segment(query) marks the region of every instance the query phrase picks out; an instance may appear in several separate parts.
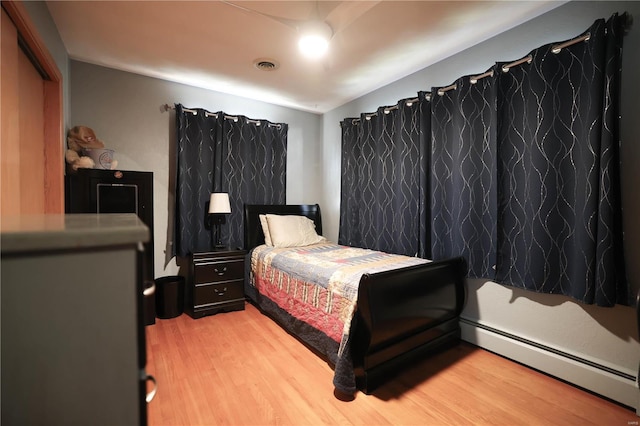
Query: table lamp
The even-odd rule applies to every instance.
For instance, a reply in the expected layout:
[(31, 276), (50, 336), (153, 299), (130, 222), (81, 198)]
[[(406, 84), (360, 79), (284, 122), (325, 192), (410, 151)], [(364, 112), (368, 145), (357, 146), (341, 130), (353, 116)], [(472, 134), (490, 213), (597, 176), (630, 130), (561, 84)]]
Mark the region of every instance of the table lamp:
[(210, 193), (209, 213), (212, 217), (212, 222), (215, 226), (215, 236), (214, 240), (215, 242), (214, 249), (222, 249), (226, 247), (222, 244), (221, 235), (221, 224), (225, 223), (225, 215), (231, 213), (231, 211), (228, 193)]

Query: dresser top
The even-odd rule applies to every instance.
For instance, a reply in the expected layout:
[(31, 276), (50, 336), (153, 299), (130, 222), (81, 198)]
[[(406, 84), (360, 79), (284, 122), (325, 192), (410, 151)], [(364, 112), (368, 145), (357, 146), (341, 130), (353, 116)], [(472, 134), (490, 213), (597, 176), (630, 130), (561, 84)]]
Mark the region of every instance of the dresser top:
[(149, 231), (145, 224), (133, 213), (124, 214), (81, 214), (0, 216), (0, 249), (2, 254), (57, 249), (83, 249), (119, 245), (135, 244), (139, 242), (147, 242), (149, 238)]

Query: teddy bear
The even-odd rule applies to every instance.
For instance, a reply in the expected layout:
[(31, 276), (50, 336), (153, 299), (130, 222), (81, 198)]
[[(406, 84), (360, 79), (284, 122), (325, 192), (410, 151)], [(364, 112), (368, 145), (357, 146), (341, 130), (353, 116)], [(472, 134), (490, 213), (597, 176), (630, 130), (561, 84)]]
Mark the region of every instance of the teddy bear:
[[(80, 168), (94, 168), (95, 164), (94, 160), (90, 157), (82, 154), (84, 149), (103, 149), (105, 144), (97, 138), (95, 133), (91, 128), (84, 126), (75, 126), (68, 131), (67, 138), (67, 142), (68, 148), (65, 155), (65, 158), (70, 168), (74, 171)], [(117, 161), (111, 161), (111, 169), (117, 168)]]

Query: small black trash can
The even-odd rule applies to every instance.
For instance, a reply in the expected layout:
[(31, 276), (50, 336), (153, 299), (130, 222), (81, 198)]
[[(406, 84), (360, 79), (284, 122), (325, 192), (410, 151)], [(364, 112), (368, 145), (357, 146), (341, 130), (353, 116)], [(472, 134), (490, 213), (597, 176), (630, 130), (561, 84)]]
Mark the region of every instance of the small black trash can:
[(167, 319), (177, 317), (183, 313), (184, 303), (184, 293), (185, 279), (181, 276), (167, 276), (159, 278), (155, 279), (156, 287), (156, 317), (163, 319)]

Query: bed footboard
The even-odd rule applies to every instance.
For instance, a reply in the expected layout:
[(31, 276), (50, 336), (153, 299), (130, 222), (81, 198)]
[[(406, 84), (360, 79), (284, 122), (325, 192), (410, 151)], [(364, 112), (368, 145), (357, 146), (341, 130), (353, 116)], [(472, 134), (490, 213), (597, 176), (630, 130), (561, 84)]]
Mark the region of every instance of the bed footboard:
[(466, 273), (466, 262), (460, 257), (396, 270), (364, 275), (359, 285), (358, 304), (353, 331), (351, 348), (357, 387), (365, 393), (369, 393), (389, 376), (410, 361), (426, 354), (458, 342), (460, 338), (459, 316), (464, 304), (464, 277)]

